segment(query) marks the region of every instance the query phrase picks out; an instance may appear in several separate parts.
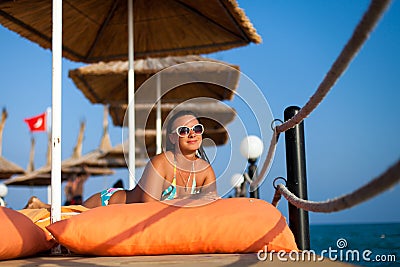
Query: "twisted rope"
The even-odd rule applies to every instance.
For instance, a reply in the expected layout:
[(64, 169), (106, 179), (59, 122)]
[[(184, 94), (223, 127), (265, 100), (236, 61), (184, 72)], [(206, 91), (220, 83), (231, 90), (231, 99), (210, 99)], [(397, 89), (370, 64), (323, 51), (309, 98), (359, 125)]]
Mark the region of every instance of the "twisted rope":
[(278, 204), (282, 196), (282, 195), (279, 190), (275, 190), (275, 195), (274, 193), (273, 200), (271, 202), (272, 205), (276, 207)]
[(357, 53), (381, 17), (383, 13), (390, 3), (390, 0), (373, 0), (368, 9), (354, 31), (352, 36), (334, 63), (315, 93), (299, 112), (289, 120), (282, 124), (276, 127), (278, 133), (284, 132), (302, 122), (322, 101), (340, 76), (346, 69), (351, 61)]
[[(375, 179), (353, 192), (333, 199), (320, 202), (317, 202), (300, 199), (287, 189), (287, 187), (282, 184), (278, 184), (275, 195), (279, 192), (286, 199), (293, 205), (307, 211), (329, 213), (347, 209), (367, 200), (379, 194), (392, 187), (400, 181), (400, 159), (399, 161)], [(276, 195), (273, 199), (280, 199)], [(276, 204), (279, 201), (272, 201)]]
[(266, 173), (270, 166), (272, 162), (273, 157), (275, 153), (278, 140), (279, 136), (279, 134), (274, 130), (270, 143), (268, 153), (261, 170), (257, 177), (251, 177), (252, 180), (250, 184), (250, 190), (251, 192), (258, 188), (258, 187), (261, 183), (266, 175)]
[(315, 93), (299, 112), (289, 120), (282, 124), (275, 127), (267, 155), (262, 168), (258, 176), (250, 184), (250, 191), (256, 190), (265, 177), (267, 171), (272, 163), (272, 159), (276, 149), (279, 134), (292, 128), (303, 121), (322, 101), (340, 76), (344, 72), (351, 61), (355, 56), (381, 17), (391, 0), (372, 0), (368, 9), (365, 13), (354, 31), (352, 36), (343, 49), (341, 53), (334, 63)]

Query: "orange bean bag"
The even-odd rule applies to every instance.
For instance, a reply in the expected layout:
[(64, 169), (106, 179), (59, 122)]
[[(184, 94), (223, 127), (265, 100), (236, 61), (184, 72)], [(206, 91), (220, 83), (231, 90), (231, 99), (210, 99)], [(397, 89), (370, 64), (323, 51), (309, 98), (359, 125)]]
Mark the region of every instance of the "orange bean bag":
[(40, 252), (46, 251), (55, 245), (55, 242), (47, 239), (44, 231), (36, 225), (27, 217), (17, 211), (4, 207), (0, 207), (0, 259), (1, 260), (30, 256)]
[[(42, 208), (43, 209), (27, 209), (19, 210), (19, 212), (23, 214), (29, 218), (34, 223), (42, 229), (45, 233), (48, 240), (53, 240), (53, 238), (51, 234), (47, 231), (46, 226), (50, 225), (50, 213), (51, 212), (46, 209)], [(69, 206), (62, 206), (61, 209), (61, 220), (67, 219), (71, 217), (81, 213), (89, 209), (85, 207), (80, 205), (71, 205)]]
[(218, 253), (246, 253), (257, 252), (267, 246), (268, 250), (282, 250), (289, 251), (297, 249), (293, 235), (287, 225), (284, 217), (274, 206), (262, 200), (245, 198), (231, 198), (218, 200), (202, 206), (203, 200), (191, 200), (190, 205), (196, 207), (183, 207), (170, 205), (166, 203), (179, 204), (180, 200), (176, 200), (169, 202), (157, 202), (113, 205), (95, 208), (66, 220), (60, 221), (50, 225), (47, 228), (59, 243), (76, 253), (101, 256), (120, 256), (143, 255)]

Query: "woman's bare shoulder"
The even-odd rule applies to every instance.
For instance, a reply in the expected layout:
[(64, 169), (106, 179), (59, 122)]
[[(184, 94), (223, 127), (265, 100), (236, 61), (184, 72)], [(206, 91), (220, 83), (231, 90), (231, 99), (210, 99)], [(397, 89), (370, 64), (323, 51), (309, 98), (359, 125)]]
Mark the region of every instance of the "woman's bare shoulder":
[(173, 159), (173, 153), (169, 151), (167, 151), (156, 155), (152, 157), (150, 161), (153, 163), (161, 163), (159, 162), (163, 163), (166, 162), (170, 157), (171, 159), (171, 154)]
[(196, 163), (198, 167), (199, 168), (203, 170), (206, 170), (211, 168), (212, 169), (211, 165), (206, 161), (203, 159), (199, 158), (198, 160), (197, 158), (197, 163)]
[(168, 151), (167, 151), (154, 156), (149, 162), (148, 164), (151, 164), (153, 168), (157, 168), (156, 169), (169, 166), (170, 164), (172, 167), (173, 163), (174, 157), (172, 152)]

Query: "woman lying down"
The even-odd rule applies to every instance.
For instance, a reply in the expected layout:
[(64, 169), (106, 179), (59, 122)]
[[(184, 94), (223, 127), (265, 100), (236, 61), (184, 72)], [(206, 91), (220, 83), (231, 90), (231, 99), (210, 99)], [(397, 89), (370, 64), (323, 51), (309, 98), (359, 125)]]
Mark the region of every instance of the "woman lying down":
[[(170, 200), (179, 198), (198, 198), (217, 199), (216, 180), (215, 174), (202, 147), (202, 135), (204, 131), (204, 127), (194, 113), (189, 111), (180, 111), (171, 117), (167, 125), (166, 151), (153, 157), (146, 166), (143, 174), (137, 185), (132, 190), (125, 190), (121, 188), (109, 188), (93, 195), (83, 202), (83, 206), (90, 208), (112, 204), (123, 204)], [(50, 205), (44, 203), (36, 197), (31, 197), (25, 208), (50, 208)]]

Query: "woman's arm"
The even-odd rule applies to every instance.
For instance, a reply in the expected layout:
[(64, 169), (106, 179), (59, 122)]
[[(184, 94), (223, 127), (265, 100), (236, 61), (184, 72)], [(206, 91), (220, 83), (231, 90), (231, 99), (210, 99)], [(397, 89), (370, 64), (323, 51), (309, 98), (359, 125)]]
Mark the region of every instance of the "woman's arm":
[(203, 185), (201, 189), (201, 195), (214, 196), (218, 196), (216, 185), (216, 177), (213, 169), (210, 164), (206, 169), (205, 171), (206, 173), (206, 177), (204, 181)]
[(141, 201), (144, 202), (156, 201), (160, 201), (161, 196), (165, 179), (164, 175), (165, 177), (166, 159), (164, 154), (161, 154), (154, 157), (146, 166), (142, 176), (138, 184), (140, 187), (142, 194)]
[(148, 162), (146, 166), (142, 176), (137, 185), (131, 190), (122, 190), (115, 192), (109, 200), (109, 204), (131, 203), (144, 202), (159, 201), (160, 199), (164, 183), (165, 157), (161, 154), (156, 156)]

